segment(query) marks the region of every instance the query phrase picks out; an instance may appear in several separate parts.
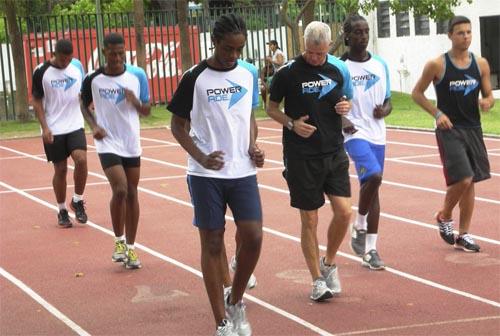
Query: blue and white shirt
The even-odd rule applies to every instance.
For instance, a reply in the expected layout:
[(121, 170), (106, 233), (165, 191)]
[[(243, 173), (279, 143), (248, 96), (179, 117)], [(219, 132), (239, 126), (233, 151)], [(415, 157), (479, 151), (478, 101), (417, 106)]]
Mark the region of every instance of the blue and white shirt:
[(63, 69), (57, 67), (47, 61), (37, 66), (33, 74), (32, 91), (33, 98), (42, 99), (46, 122), (53, 135), (67, 134), (84, 127), (84, 121), (83, 116), (80, 110), (79, 97), (79, 93), (81, 89), (84, 72), (82, 65), (79, 60), (73, 58), (67, 67)]
[(141, 155), (142, 151), (140, 143), (140, 129), (139, 114), (134, 106), (126, 100), (124, 88), (132, 91), (139, 100), (144, 104), (149, 102), (149, 93), (147, 77), (143, 69), (132, 65), (126, 64), (122, 73), (117, 75), (109, 75), (104, 73), (104, 68), (100, 68), (86, 76), (84, 80), (81, 95), (83, 104), (88, 107), (90, 103), (94, 103), (96, 120), (97, 124), (105, 130), (107, 134), (103, 139), (99, 140), (94, 139), (97, 153), (112, 153), (124, 157), (137, 157)]
[(206, 154), (219, 150), (225, 153), (224, 157), (225, 165), (221, 170), (217, 171), (205, 169), (189, 155), (188, 162), (188, 174), (192, 175), (219, 178), (240, 178), (256, 174), (256, 169), (248, 153), (250, 142), (250, 133), (252, 109), (258, 106), (258, 76), (256, 67), (239, 59), (233, 68), (226, 70), (212, 69), (205, 60), (185, 72), (179, 85), (167, 109), (178, 116), (190, 121), (190, 135), (197, 147)]
[(356, 62), (346, 58), (345, 62), (349, 70), (354, 90), (354, 97), (352, 101), (352, 108), (347, 117), (355, 126), (358, 132), (345, 135), (345, 142), (354, 139), (362, 139), (378, 145), (384, 145), (386, 142), (386, 130), (384, 118), (378, 119), (374, 118), (373, 113), (376, 105), (382, 105), (386, 99), (391, 98), (390, 83), (390, 78), (387, 65), (383, 59), (376, 55), (371, 55), (367, 61), (361, 62)]

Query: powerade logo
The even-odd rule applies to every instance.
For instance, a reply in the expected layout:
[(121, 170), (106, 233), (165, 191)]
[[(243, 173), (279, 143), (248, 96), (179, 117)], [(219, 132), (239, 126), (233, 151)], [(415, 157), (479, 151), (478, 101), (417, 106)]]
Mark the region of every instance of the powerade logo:
[(462, 80), (449, 81), (449, 91), (452, 92), (459, 92), (463, 91), (464, 95), (465, 96), (476, 89), (478, 87), (479, 83), (476, 79), (470, 76), (465, 74), (465, 77), (468, 79)]
[(337, 83), (328, 77), (321, 74), (317, 74), (323, 79), (319, 80), (306, 82), (301, 83), (302, 90), (302, 94), (312, 94), (319, 93), (318, 99), (326, 95), (336, 87)]
[(76, 79), (66, 75), (63, 75), (66, 77), (63, 79), (55, 79), (50, 81), (50, 83), (51, 87), (56, 89), (63, 88), (64, 88), (64, 91), (68, 90), (72, 85), (76, 83), (77, 80)]
[(230, 108), (240, 100), (241, 100), (248, 90), (236, 83), (229, 80), (226, 80), (233, 86), (221, 88), (211, 88), (206, 90), (207, 98), (209, 103), (215, 103), (225, 101), (229, 101), (229, 105), (228, 108)]
[(357, 87), (358, 86), (364, 86), (364, 91), (366, 91), (372, 87), (374, 85), (380, 80), (380, 77), (364, 69), (366, 73), (366, 74), (356, 76), (352, 76), (352, 78), (351, 78), (353, 86)]
[(99, 96), (103, 99), (111, 101), (114, 101), (115, 105), (119, 103), (125, 99), (125, 88), (119, 85), (118, 84), (119, 88), (99, 88)]

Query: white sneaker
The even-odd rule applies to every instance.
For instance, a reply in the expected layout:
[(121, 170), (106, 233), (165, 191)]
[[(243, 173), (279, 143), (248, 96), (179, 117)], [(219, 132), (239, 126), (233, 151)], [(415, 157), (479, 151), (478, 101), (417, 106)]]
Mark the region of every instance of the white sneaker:
[(224, 319), (222, 325), (219, 325), (216, 330), (215, 336), (238, 336), (238, 334), (233, 330), (234, 328), (232, 322), (226, 319)]
[[(251, 274), (246, 287), (248, 289), (252, 289), (256, 287), (257, 283), (256, 276), (255, 278), (254, 274)], [(234, 274), (235, 270), (236, 272), (237, 262), (234, 255), (231, 259), (230, 265), (230, 269)]]
[(322, 275), (325, 279), (327, 286), (333, 293), (334, 294), (340, 294), (341, 292), (341, 287), (340, 280), (338, 274), (338, 269), (336, 265), (325, 266), (325, 262), (324, 257), (320, 257), (320, 270)]
[(333, 297), (333, 293), (332, 292), (328, 287), (324, 278), (317, 278), (313, 283), (312, 291), (309, 299), (319, 302), (329, 299)]
[(224, 305), (226, 310), (229, 304), (229, 297), (231, 293), (232, 288), (231, 286), (229, 287), (225, 287), (223, 288), (224, 294)]
[(227, 317), (232, 321), (233, 325), (233, 329), (235, 333), (239, 336), (252, 336), (252, 331), (250, 325), (246, 317), (246, 305), (241, 301), (234, 305), (229, 304), (227, 307), (226, 312)]

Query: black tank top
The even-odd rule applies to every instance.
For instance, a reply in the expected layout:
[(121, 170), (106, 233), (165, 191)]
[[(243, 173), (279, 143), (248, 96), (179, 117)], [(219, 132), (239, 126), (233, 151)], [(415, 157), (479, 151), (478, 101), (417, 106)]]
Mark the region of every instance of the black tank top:
[(478, 103), (478, 98), (481, 85), (481, 78), (479, 69), (474, 56), (471, 52), (470, 54), (471, 62), (467, 68), (457, 68), (451, 60), (448, 53), (445, 53), (445, 70), (443, 78), (435, 84), (435, 88), (437, 97), (437, 107), (446, 114), (455, 127), (480, 127), (480, 117)]

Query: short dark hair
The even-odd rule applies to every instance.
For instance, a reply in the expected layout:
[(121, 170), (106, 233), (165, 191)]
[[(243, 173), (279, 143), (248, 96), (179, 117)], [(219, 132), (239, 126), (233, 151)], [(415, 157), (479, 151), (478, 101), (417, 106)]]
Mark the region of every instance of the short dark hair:
[(279, 46), (277, 40), (271, 40), (266, 44), (270, 45), (274, 45), (279, 48)]
[(55, 49), (55, 53), (65, 55), (69, 55), (73, 53), (73, 46), (71, 41), (66, 39), (61, 39), (56, 42)]
[(246, 39), (247, 35), (246, 25), (244, 21), (241, 17), (231, 13), (232, 14), (228, 14), (220, 16), (218, 20), (215, 22), (212, 33), (212, 38), (215, 40), (219, 40), (223, 39), (224, 35), (229, 34), (243, 34)]
[(358, 14), (350, 14), (345, 20), (343, 24), (344, 38), (344, 43), (347, 47), (348, 46), (348, 42), (347, 35), (351, 33), (353, 24), (358, 21), (365, 21), (366, 23), (366, 19), (362, 16)]
[(452, 33), (455, 25), (466, 23), (470, 24), (471, 22), (467, 17), (463, 16), (455, 16), (451, 18), (448, 23), (448, 33)]
[(114, 32), (112, 32), (110, 33), (104, 37), (103, 43), (104, 47), (108, 47), (110, 45), (123, 44), (126, 42), (125, 41), (122, 35), (118, 33)]

